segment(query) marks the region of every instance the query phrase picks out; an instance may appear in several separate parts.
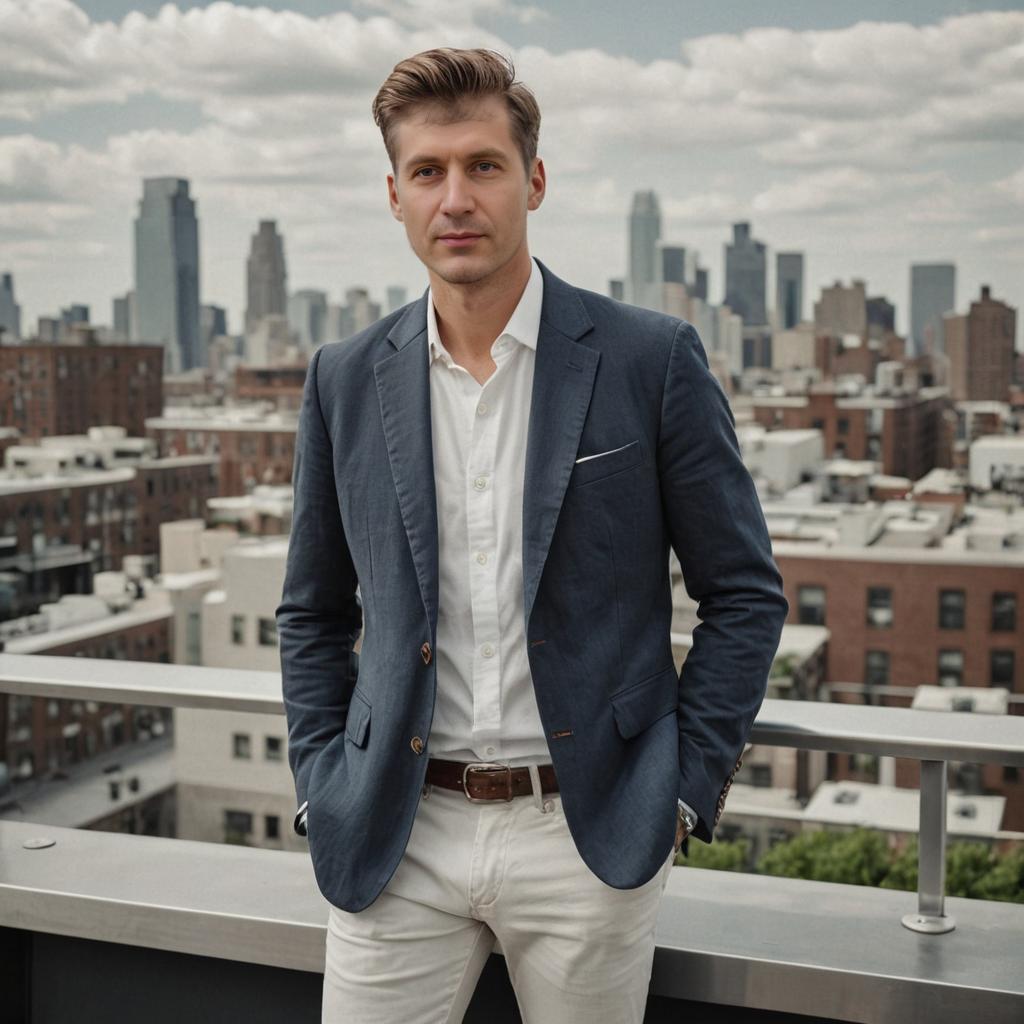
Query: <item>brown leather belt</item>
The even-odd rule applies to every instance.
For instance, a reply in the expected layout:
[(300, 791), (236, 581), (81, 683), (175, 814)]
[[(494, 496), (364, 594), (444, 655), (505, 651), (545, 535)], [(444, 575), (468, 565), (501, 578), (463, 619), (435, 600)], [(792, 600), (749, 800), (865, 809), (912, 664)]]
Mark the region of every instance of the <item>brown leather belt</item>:
[[(440, 759), (431, 757), (428, 761), (426, 776), (427, 783), (464, 793), (471, 802), (498, 800), (511, 801), (515, 796), (530, 795), (533, 791), (529, 769), (525, 766), (515, 767), (485, 762), (465, 762)], [(552, 764), (538, 765), (542, 793), (557, 792), (559, 787)]]

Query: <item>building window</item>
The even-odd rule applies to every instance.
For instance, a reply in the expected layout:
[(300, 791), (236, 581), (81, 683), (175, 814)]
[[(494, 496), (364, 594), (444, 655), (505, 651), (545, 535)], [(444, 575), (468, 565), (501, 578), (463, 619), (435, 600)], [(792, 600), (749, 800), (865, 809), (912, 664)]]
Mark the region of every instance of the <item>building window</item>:
[(278, 641), (276, 619), (272, 617), (259, 617), (259, 644), (263, 646), (277, 646)]
[(1016, 594), (1012, 592), (995, 592), (992, 597), (992, 622), (991, 627), (992, 631), (1002, 631), (1014, 632), (1016, 628)]
[(265, 736), (265, 760), (276, 761), (281, 761), (283, 758), (283, 744), (281, 738), (276, 736)]
[(867, 625), (879, 628), (890, 628), (893, 622), (892, 603), (892, 592), (890, 587), (869, 587), (867, 591)]
[(883, 685), (888, 685), (890, 681), (890, 655), (888, 651), (874, 650), (867, 650), (865, 661), (865, 683), (870, 686)]
[(265, 815), (264, 822), (265, 838), (269, 840), (275, 840), (280, 838), (280, 818), (276, 815)]
[(963, 629), (965, 617), (965, 591), (957, 589), (958, 590), (941, 590), (939, 597), (939, 629)]
[(825, 589), (820, 586), (799, 586), (798, 591), (798, 616), (800, 624), (811, 625), (824, 625), (826, 618), (826, 606)]
[(959, 650), (940, 650), (938, 661), (939, 686), (957, 686), (962, 685), (963, 677), (963, 652)]
[(849, 430), (849, 420), (844, 417), (840, 417), (837, 422), (838, 434), (848, 434)]
[(243, 645), (245, 641), (245, 632), (244, 628), (245, 622), (245, 615), (233, 614), (231, 617), (231, 642), (235, 645)]
[(758, 764), (756, 763), (751, 766), (751, 782), (754, 786), (766, 788), (771, 788), (772, 784), (772, 764)]
[(236, 758), (247, 759), (251, 759), (251, 744), (249, 734), (243, 733), (233, 733), (233, 756)]
[(1014, 685), (1015, 654), (1014, 650), (991, 650), (990, 655), (990, 685), (995, 686), (1005, 686), (1012, 690)]
[(225, 842), (241, 845), (247, 845), (247, 839), (252, 834), (253, 826), (252, 814), (248, 812), (226, 809), (224, 813), (224, 822)]

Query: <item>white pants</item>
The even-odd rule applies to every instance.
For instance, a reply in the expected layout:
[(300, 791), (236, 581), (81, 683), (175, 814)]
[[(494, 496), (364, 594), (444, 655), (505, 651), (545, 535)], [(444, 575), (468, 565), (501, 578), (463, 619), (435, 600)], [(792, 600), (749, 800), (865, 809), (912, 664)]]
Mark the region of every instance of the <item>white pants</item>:
[(565, 820), (559, 794), (525, 795), (506, 801), (472, 803), (460, 792), (429, 786), (420, 801), (407, 849), (394, 875), (374, 903), (357, 914), (329, 906), (322, 1014), (323, 1024), (457, 1024), (462, 1021), (496, 939), (503, 954), (524, 1024), (642, 1024), (654, 955), (656, 917), (675, 854), (650, 881), (635, 889), (613, 889), (591, 872), (578, 853)]

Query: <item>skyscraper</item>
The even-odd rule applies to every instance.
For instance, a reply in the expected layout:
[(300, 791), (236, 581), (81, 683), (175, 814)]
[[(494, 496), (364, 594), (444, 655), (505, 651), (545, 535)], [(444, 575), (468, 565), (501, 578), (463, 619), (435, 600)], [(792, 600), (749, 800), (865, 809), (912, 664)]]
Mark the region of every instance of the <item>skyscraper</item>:
[(176, 373), (205, 364), (205, 353), (200, 351), (200, 320), (198, 230), (194, 201), (189, 195), (189, 183), (185, 178), (144, 178), (144, 190), (135, 224), (135, 308), (137, 341), (164, 345), (164, 372)]
[(733, 224), (733, 242), (725, 245), (726, 283), (725, 304), (742, 318), (745, 326), (763, 325), (767, 323), (766, 310), (766, 248), (764, 244), (751, 238), (749, 222), (741, 222)]
[(6, 271), (0, 279), (0, 332), (7, 332), (8, 336), (6, 339), (9, 343), (19, 341), (21, 337), (20, 317), (22, 312), (15, 300), (13, 275)]
[(639, 191), (634, 193), (629, 220), (629, 264), (627, 300), (633, 304), (655, 309), (660, 308), (660, 268), (658, 262), (657, 244), (661, 234), (661, 216), (657, 195), (652, 191)]
[(134, 311), (134, 292), (130, 291), (123, 296), (115, 297), (112, 303), (113, 334), (116, 338), (123, 341), (133, 340), (134, 336), (133, 324), (135, 319)]
[(286, 264), (282, 237), (278, 234), (275, 220), (260, 220), (257, 233), (252, 235), (250, 252), (247, 262), (247, 305), (245, 319), (245, 332), (250, 331), (262, 317), (273, 314), (287, 315)]
[(955, 265), (947, 263), (913, 264), (911, 268), (911, 334), (915, 354), (921, 354), (929, 343), (934, 351), (944, 352), (943, 315), (955, 309)]
[(663, 283), (687, 284), (686, 249), (682, 246), (666, 244), (660, 247), (661, 257), (662, 279)]
[(690, 286), (693, 277), (691, 264), (693, 259), (684, 246), (660, 243), (658, 256), (660, 268), (661, 284), (658, 290), (660, 298), (657, 308), (661, 311), (688, 320), (691, 314), (690, 293)]
[(335, 338), (326, 339), (325, 335), (326, 331), (328, 305), (326, 292), (314, 289), (302, 289), (289, 296), (287, 307), (287, 317), (290, 328), (298, 334), (301, 346), (310, 352), (326, 340), (339, 340)]
[(778, 328), (785, 330), (792, 328), (803, 320), (803, 293), (804, 261), (803, 252), (777, 253), (776, 260), (776, 311)]
[(698, 298), (706, 302), (708, 299), (708, 269), (697, 266), (695, 272), (694, 297)]

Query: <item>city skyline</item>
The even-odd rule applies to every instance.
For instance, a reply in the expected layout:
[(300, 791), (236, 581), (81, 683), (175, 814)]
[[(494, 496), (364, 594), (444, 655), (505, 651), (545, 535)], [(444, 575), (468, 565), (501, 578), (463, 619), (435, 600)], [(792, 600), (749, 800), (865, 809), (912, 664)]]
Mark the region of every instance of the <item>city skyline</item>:
[[(710, 300), (721, 303), (725, 284), (722, 251), (734, 222), (749, 221), (773, 268), (777, 252), (805, 253), (804, 314), (825, 286), (858, 278), (897, 306), (897, 331), (908, 333), (911, 263), (956, 263), (956, 310), (964, 313), (982, 285), (1018, 309), (1024, 298), (1024, 242), (1017, 227), (1024, 212), (1024, 103), (1014, 48), (1024, 39), (1024, 13), (1005, 10), (944, 19), (952, 4), (914, 4), (908, 23), (864, 22), (833, 27), (805, 12), (785, 27), (696, 24), (711, 35), (679, 35), (675, 60), (626, 39), (627, 54), (609, 52), (603, 19), (591, 30), (582, 20), (576, 49), (541, 48), (538, 40), (563, 39), (569, 3), (538, 9), (456, 0), (445, 6), (447, 28), (433, 31), (419, 3), (377, 0), (322, 18), (319, 3), (295, 1), (287, 11), (228, 4), (186, 10), (122, 3), (0, 2), (7, 32), (0, 48), (9, 83), (0, 102), (0, 271), (13, 272), (24, 332), (70, 303), (86, 303), (97, 323), (110, 323), (112, 300), (132, 288), (132, 222), (143, 177), (188, 178), (200, 221), (201, 301), (227, 307), (232, 331), (241, 330), (249, 240), (261, 219), (274, 219), (285, 240), (290, 290), (323, 288), (334, 298), (357, 285), (382, 298), (388, 285), (404, 286), (413, 298), (426, 287), (426, 275), (387, 208), (384, 177), (389, 167), (368, 107), (376, 87), (398, 58), (432, 45), (486, 45), (509, 53), (542, 106), (541, 145), (550, 183), (545, 203), (530, 219), (531, 250), (557, 273), (597, 292), (628, 272), (627, 219), (634, 191), (654, 190), (662, 206), (662, 241), (697, 252), (710, 273)], [(45, 68), (62, 61), (63, 85)]]

